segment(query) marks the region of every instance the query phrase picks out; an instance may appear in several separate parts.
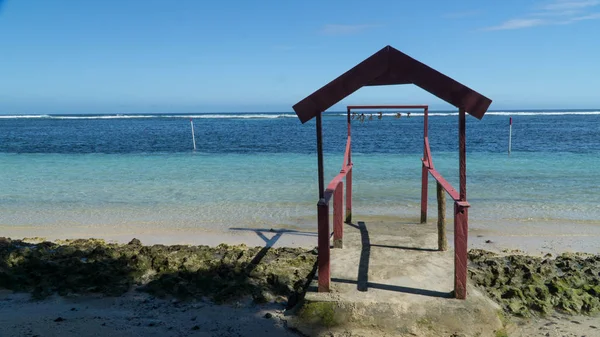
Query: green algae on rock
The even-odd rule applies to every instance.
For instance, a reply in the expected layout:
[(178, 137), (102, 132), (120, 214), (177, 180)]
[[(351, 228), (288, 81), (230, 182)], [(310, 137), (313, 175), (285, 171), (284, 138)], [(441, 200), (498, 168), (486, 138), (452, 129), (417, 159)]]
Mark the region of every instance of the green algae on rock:
[(160, 296), (174, 296), (182, 299), (207, 297), (219, 303), (251, 295), (256, 302), (277, 301), (295, 301), (314, 273), (317, 255), (311, 250), (296, 248), (275, 248), (220, 245), (216, 247), (175, 245), (171, 246), (158, 245), (144, 246), (135, 238), (128, 244), (115, 244), (93, 239), (32, 243), (0, 237), (0, 288), (32, 292), (35, 297), (42, 298), (54, 293), (65, 295), (76, 293), (100, 293), (108, 295), (120, 295), (132, 289), (144, 291)]
[(543, 258), (523, 255), (512, 255), (504, 256), (481, 250), (471, 250), (468, 255), (471, 262), (469, 269), (469, 276), (476, 285), (483, 287), (492, 298), (503, 306), (506, 311), (517, 316), (528, 317), (533, 314), (546, 315), (556, 310), (573, 314), (595, 314), (600, 313), (600, 255), (593, 255), (565, 253), (553, 259), (547, 257)]

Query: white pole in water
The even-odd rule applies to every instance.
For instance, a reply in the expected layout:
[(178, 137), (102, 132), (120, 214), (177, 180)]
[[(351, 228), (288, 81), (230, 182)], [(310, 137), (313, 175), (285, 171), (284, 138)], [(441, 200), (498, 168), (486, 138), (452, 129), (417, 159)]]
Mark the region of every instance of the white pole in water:
[(510, 117), (509, 122), (509, 138), (508, 151), (508, 155), (512, 154), (511, 153), (512, 134), (512, 117)]
[(193, 144), (193, 146), (194, 152), (196, 149), (196, 144), (195, 140), (194, 127), (193, 121), (190, 117), (191, 128)]

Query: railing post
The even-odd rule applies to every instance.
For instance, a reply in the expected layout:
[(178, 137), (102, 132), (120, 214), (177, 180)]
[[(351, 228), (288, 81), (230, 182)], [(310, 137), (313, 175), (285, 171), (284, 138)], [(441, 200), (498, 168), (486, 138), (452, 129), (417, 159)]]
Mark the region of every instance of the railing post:
[(438, 214), (438, 219), (437, 223), (438, 231), (438, 251), (447, 251), (446, 224), (446, 195), (445, 191), (440, 183), (438, 181), (437, 186), (437, 192)]
[(455, 297), (459, 299), (465, 299), (467, 294), (467, 263), (468, 217), (468, 208), (466, 192), (466, 120), (465, 109), (459, 108), (459, 157), (460, 201), (455, 202), (454, 229), (455, 263)]
[(346, 213), (345, 222), (349, 224), (352, 223), (352, 167), (350, 167), (346, 175)]
[(420, 223), (426, 223), (427, 221), (427, 213), (428, 183), (428, 170), (424, 163), (422, 169), (422, 181), (421, 202), (421, 214)]
[[(423, 163), (422, 168), (422, 180), (421, 203), (421, 216), (420, 223), (427, 223), (427, 216), (428, 180), (428, 168)], [(424, 109), (424, 127), (423, 146), (424, 144), (423, 159), (426, 160), (428, 159), (427, 152), (426, 139), (428, 136), (428, 109), (426, 106)], [(430, 165), (430, 163), (427, 164)]]
[(337, 185), (334, 192), (333, 219), (334, 224), (333, 229), (334, 233), (333, 238), (333, 248), (343, 248), (343, 183), (341, 180)]
[(460, 109), (459, 112), (459, 174), (460, 182), (459, 180), (460, 188), (459, 187), (460, 194), (460, 201), (467, 201), (466, 182), (466, 118), (464, 109)]
[(329, 207), (325, 199), (320, 199), (318, 205), (318, 259), (317, 257), (318, 265), (318, 292), (329, 292), (330, 288), (330, 242), (329, 219)]
[(455, 265), (455, 274), (454, 291), (456, 299), (465, 299), (467, 291), (467, 250), (468, 222), (468, 208), (460, 204), (460, 202), (455, 202), (454, 209), (454, 231)]

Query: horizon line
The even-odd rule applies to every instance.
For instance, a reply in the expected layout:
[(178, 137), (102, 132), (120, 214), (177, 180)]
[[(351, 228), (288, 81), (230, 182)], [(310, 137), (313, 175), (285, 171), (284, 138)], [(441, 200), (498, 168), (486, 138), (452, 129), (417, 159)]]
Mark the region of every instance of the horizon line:
[[(276, 114), (280, 113), (287, 114), (295, 114), (295, 111), (224, 111), (218, 112), (214, 111), (202, 112), (113, 112), (109, 113), (95, 112), (81, 112), (65, 113), (8, 113), (0, 112), (0, 115), (4, 116), (8, 116), (12, 115), (17, 116), (42, 116), (65, 115), (137, 115), (156, 115), (167, 114), (171, 115), (206, 114)], [(491, 109), (486, 112), (522, 112), (545, 111), (551, 112), (558, 111), (586, 111), (593, 110), (600, 111), (600, 107), (596, 108), (528, 108), (506, 109)], [(445, 112), (458, 111), (458, 109), (430, 109), (429, 112)], [(322, 113), (342, 113), (347, 112), (344, 110), (327, 110)], [(407, 109), (383, 108), (385, 109), (368, 109), (371, 110), (411, 110)]]

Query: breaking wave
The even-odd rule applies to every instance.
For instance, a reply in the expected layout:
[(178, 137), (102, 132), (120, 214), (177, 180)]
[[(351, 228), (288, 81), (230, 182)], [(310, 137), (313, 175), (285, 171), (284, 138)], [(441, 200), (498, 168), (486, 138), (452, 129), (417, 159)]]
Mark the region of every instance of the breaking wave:
[[(42, 115), (38, 114), (24, 115), (0, 115), (0, 119), (47, 119), (70, 120), (86, 120), (119, 119), (138, 119), (167, 118), (216, 119), (266, 119), (289, 118), (296, 118), (296, 114), (292, 113), (223, 113), (219, 114), (204, 113), (200, 114), (113, 114), (91, 115), (76, 114), (72, 115)], [(492, 116), (546, 116), (569, 115), (600, 115), (600, 111), (570, 111), (488, 111), (485, 115)], [(429, 116), (433, 117), (438, 116), (456, 116), (459, 112), (430, 112)], [(335, 113), (326, 113), (325, 116), (346, 116), (346, 113), (333, 112)], [(396, 116), (396, 111), (390, 113), (388, 109), (382, 116), (391, 117)], [(378, 111), (364, 111), (365, 115), (373, 114), (375, 118), (378, 114)], [(410, 112), (410, 116), (423, 116), (423, 112)], [(407, 116), (407, 111), (399, 111), (403, 117)]]

